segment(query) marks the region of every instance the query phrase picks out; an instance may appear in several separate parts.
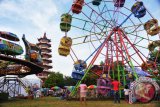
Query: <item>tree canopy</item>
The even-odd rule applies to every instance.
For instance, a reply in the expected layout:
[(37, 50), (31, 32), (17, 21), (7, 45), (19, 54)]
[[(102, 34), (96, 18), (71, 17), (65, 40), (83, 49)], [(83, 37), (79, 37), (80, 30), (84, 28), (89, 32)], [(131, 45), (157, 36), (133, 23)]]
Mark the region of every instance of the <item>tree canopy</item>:
[(45, 83), (45, 87), (52, 88), (50, 87), (56, 86), (63, 87), (64, 85), (64, 83), (63, 74), (62, 74), (58, 72), (52, 72), (46, 80)]
[[(54, 86), (58, 86), (62, 88), (65, 86), (75, 86), (77, 82), (78, 81), (74, 79), (70, 76), (64, 76), (62, 73), (58, 72), (52, 72), (46, 80), (44, 84), (45, 87), (50, 88)], [(88, 85), (94, 85), (92, 84), (96, 85), (97, 83), (97, 76), (93, 75), (95, 74), (89, 73), (86, 77), (84, 81), (82, 82)]]

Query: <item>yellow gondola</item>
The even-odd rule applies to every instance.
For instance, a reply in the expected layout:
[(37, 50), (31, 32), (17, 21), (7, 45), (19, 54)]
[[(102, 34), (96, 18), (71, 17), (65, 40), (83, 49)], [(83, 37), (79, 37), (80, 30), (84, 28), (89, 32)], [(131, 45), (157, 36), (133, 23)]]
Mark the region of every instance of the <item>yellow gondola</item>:
[(160, 29), (160, 26), (158, 26), (158, 20), (156, 19), (152, 19), (148, 21), (144, 24), (144, 29), (146, 30), (149, 35), (153, 36), (159, 33)]
[(153, 50), (157, 47), (160, 47), (160, 40), (155, 40), (157, 41), (154, 41), (150, 43), (149, 43), (148, 47), (149, 51), (155, 51)]
[(60, 43), (63, 47), (64, 46), (71, 47), (72, 43), (72, 39), (69, 37), (64, 36), (61, 40)]
[(59, 55), (66, 56), (70, 54), (70, 50), (72, 43), (72, 39), (69, 37), (64, 36), (61, 40), (60, 43), (58, 50), (59, 54)]
[(66, 47), (67, 46), (62, 46), (60, 45), (58, 49), (59, 55), (64, 56), (66, 56), (70, 54), (70, 48)]

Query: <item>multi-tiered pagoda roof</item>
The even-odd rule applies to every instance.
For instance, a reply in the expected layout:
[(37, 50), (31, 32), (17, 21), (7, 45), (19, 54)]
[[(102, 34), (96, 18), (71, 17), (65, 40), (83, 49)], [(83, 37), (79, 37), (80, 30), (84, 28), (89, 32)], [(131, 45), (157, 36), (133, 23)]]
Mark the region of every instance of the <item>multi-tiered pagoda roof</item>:
[(51, 40), (46, 37), (46, 33), (44, 33), (44, 36), (38, 39), (39, 43), (37, 43), (38, 46), (41, 50), (41, 54), (43, 62), (43, 67), (45, 68), (43, 72), (39, 74), (38, 73), (38, 77), (42, 79), (43, 80), (47, 78), (50, 72), (50, 70), (52, 67), (51, 62), (52, 64), (51, 56), (52, 58), (51, 51), (51, 43), (50, 45), (51, 41)]

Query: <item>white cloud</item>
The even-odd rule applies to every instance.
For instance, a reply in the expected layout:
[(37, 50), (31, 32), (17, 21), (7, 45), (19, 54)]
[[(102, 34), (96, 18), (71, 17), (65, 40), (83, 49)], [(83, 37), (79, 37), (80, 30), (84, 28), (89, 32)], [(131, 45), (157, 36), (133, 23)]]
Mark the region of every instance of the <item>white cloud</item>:
[(7, 0), (3, 2), (2, 2), (0, 6), (1, 8), (0, 13), (1, 11), (1, 17), (6, 17), (10, 19), (11, 20), (25, 21), (29, 23), (31, 23), (29, 24), (36, 27), (40, 30), (44, 31), (48, 29), (50, 27), (53, 16), (57, 14), (57, 10), (58, 11), (56, 6), (52, 0), (43, 1), (37, 2), (37, 0), (23, 0), (13, 1)]

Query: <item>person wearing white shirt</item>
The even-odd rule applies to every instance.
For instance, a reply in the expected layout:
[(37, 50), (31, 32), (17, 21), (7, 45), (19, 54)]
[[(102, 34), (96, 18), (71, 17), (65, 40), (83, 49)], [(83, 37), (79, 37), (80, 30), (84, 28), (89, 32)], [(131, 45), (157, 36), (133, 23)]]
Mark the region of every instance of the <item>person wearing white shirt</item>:
[(130, 90), (126, 84), (124, 90), (125, 99), (128, 103), (129, 101), (129, 94)]

